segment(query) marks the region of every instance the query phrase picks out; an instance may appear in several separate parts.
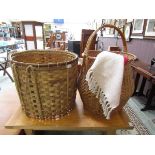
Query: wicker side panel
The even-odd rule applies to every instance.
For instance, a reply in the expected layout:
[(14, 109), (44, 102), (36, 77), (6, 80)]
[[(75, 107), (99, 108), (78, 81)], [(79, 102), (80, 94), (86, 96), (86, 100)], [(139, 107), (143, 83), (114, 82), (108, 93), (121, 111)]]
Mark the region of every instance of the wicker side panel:
[(83, 73), (83, 75), (81, 75), (79, 79), (79, 83), (78, 87), (81, 98), (83, 102), (84, 108), (86, 110), (92, 114), (97, 117), (103, 117), (103, 112), (100, 102), (99, 104), (99, 99), (97, 98), (96, 97), (89, 89), (87, 81), (85, 79), (86, 74)]
[(27, 67), (28, 66), (21, 66), (13, 65), (16, 67), (13, 69), (13, 73), (15, 78), (16, 87), (20, 98), (20, 102), (22, 106), (22, 110), (24, 111), (27, 116), (37, 118), (42, 118), (42, 114), (40, 106), (40, 104), (38, 104), (39, 100), (37, 92), (36, 81), (31, 72), (28, 72)]
[(52, 69), (45, 71), (38, 71), (37, 74), (37, 82), (39, 93), (40, 100), (42, 107), (42, 111), (45, 118), (57, 118), (61, 117), (66, 114), (74, 107), (76, 94), (77, 76), (77, 65), (75, 65), (71, 68), (67, 68), (69, 69), (63, 68), (59, 69), (59, 70), (55, 68), (56, 69)]
[(17, 90), (20, 98), (20, 102), (22, 106), (22, 110), (27, 114), (25, 115), (29, 115), (30, 109), (31, 107), (28, 105), (26, 104), (30, 102), (30, 97), (27, 87), (27, 79), (28, 81), (26, 74), (26, 67), (14, 65), (13, 67), (14, 69), (13, 68), (13, 73), (14, 77)]
[(129, 98), (130, 97), (131, 97), (134, 91), (134, 84), (133, 71), (131, 67), (130, 63), (129, 63), (125, 65), (124, 71), (124, 75), (123, 80), (121, 93), (120, 100), (120, 104), (118, 108), (117, 109), (119, 110), (123, 108), (123, 107), (127, 102)]

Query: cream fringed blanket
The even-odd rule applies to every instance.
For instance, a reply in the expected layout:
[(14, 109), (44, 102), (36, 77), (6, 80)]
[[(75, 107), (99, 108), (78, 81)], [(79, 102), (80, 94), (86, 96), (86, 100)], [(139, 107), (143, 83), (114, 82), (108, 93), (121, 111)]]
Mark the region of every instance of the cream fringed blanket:
[(115, 109), (119, 104), (121, 92), (122, 83), (123, 79), (124, 65), (124, 59), (121, 55), (105, 51), (103, 51), (97, 56), (94, 62), (94, 63), (88, 71), (86, 76), (86, 80), (88, 81), (89, 90), (93, 91), (91, 92), (97, 95), (95, 96), (100, 99), (99, 100), (99, 101), (102, 106), (104, 115), (107, 118), (105, 119), (110, 119), (110, 115), (113, 109)]

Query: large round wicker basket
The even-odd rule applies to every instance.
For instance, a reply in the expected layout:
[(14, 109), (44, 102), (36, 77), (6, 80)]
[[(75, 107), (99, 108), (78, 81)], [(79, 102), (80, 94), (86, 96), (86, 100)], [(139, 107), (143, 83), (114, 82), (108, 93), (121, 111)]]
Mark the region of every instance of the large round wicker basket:
[(71, 111), (75, 105), (75, 101), (77, 86), (77, 70), (78, 58), (76, 54), (70, 52), (62, 51), (40, 50), (32, 50), (30, 51), (18, 52), (11, 55), (11, 65), (13, 72), (14, 77), (16, 86), (20, 99), (21, 105), (22, 105), (22, 109), (28, 117), (40, 119), (55, 119), (60, 118)]
[[(124, 105), (125, 105), (129, 98), (132, 94), (134, 90), (134, 81), (132, 71), (132, 69), (130, 65), (131, 61), (135, 60), (136, 58), (136, 56), (132, 54), (127, 52), (127, 46), (124, 35), (120, 30), (120, 29), (113, 25), (109, 24), (105, 24), (100, 27), (92, 33), (88, 40), (85, 50), (83, 54), (84, 58), (83, 57), (83, 62), (80, 73), (79, 78), (79, 83), (78, 87), (80, 95), (84, 105), (84, 109), (91, 113), (92, 114), (97, 117), (104, 117), (103, 110), (98, 98), (96, 98), (96, 95), (92, 93), (89, 89), (87, 81), (85, 80), (86, 78), (86, 74), (92, 63), (95, 59), (95, 57), (92, 57), (92, 55), (89, 50), (89, 48), (94, 37), (97, 32), (101, 29), (107, 27), (113, 28), (116, 30), (117, 30), (121, 37), (123, 44), (123, 52), (120, 54), (126, 55), (128, 58), (128, 63), (125, 65), (124, 70), (124, 74), (123, 78), (122, 89), (120, 99), (120, 103), (118, 107), (114, 110), (113, 109), (113, 113), (117, 111), (117, 110), (121, 110)], [(89, 54), (90, 52), (90, 56)]]

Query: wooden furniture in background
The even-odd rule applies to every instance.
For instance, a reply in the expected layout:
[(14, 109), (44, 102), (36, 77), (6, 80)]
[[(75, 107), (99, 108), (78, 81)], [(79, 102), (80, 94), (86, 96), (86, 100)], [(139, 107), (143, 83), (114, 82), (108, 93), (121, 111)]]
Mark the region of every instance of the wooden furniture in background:
[(11, 23), (14, 28), (15, 32), (15, 36), (13, 37), (17, 38), (21, 38), (22, 37), (21, 34), (22, 30), (21, 29), (21, 22), (19, 21), (12, 21)]
[(7, 74), (9, 78), (10, 78), (13, 83), (14, 81), (12, 77), (7, 70), (7, 68), (9, 65), (9, 59), (8, 61), (9, 56), (9, 52), (10, 52), (9, 48), (6, 47), (8, 46), (2, 46), (4, 47), (0, 47), (0, 71), (3, 70), (4, 72), (3, 71), (3, 76)]
[(61, 32), (63, 33), (52, 33), (49, 40), (48, 39), (47, 47), (53, 48), (57, 48), (63, 50), (67, 49), (66, 48), (66, 37), (65, 32)]
[[(86, 46), (86, 44), (88, 40), (88, 39), (90, 36), (94, 31), (95, 30), (83, 29), (82, 30), (81, 40), (80, 49), (80, 57), (82, 57), (82, 53), (83, 53)], [(95, 50), (96, 39), (97, 35), (96, 34), (91, 44), (90, 49), (91, 50)]]
[(116, 46), (109, 46), (108, 49), (108, 51), (114, 52), (113, 51), (117, 52), (118, 50), (118, 52), (121, 51), (120, 47)]
[(3, 70), (4, 71), (3, 76), (6, 74), (7, 74), (9, 78), (10, 78), (13, 83), (14, 81), (12, 77), (7, 70), (7, 64), (8, 64), (6, 59), (2, 57), (0, 57), (0, 70)]
[[(97, 119), (91, 116), (85, 111), (83, 109), (83, 104), (80, 97), (78, 92), (77, 91), (76, 104), (75, 108), (69, 113), (69, 114), (58, 120), (39, 120), (30, 118), (25, 115), (21, 110), (19, 102), (20, 102), (16, 91), (14, 86), (13, 88), (8, 90), (9, 91), (2, 95), (4, 95), (4, 97), (2, 96), (4, 104), (12, 101), (12, 104), (15, 104), (17, 109), (12, 115), (5, 125), (6, 129), (24, 129), (27, 134), (32, 134), (32, 130), (44, 130), (73, 131), (85, 131), (89, 130), (102, 131), (106, 131), (108, 135), (109, 134), (115, 134), (116, 129), (131, 129), (134, 127), (129, 126), (128, 121), (129, 121), (127, 116), (125, 112), (123, 111), (112, 116), (110, 120), (105, 120), (107, 119), (101, 118)], [(7, 93), (8, 97), (11, 93), (11, 99), (7, 97), (7, 98), (4, 99)]]
[(26, 50), (39, 49), (43, 49), (45, 48), (44, 41), (43, 25), (43, 23), (34, 21), (21, 21), (22, 27), (23, 36), (22, 36), (25, 41), (25, 46)]
[[(148, 93), (148, 98), (145, 106), (142, 110), (141, 108), (142, 111), (151, 110), (155, 110), (155, 106), (151, 106), (151, 104), (153, 97), (155, 94), (155, 70), (151, 70), (150, 65), (147, 64), (141, 61), (137, 60), (138, 61), (135, 61), (132, 65), (133, 68), (136, 73), (135, 84), (135, 89), (133, 95), (133, 96), (135, 95), (140, 96), (144, 96), (143, 93), (145, 87), (146, 81), (147, 80), (149, 80), (150, 81), (152, 85), (150, 91), (149, 95)], [(140, 76), (144, 77), (143, 78), (140, 86), (140, 90), (137, 92), (138, 83), (139, 83)]]

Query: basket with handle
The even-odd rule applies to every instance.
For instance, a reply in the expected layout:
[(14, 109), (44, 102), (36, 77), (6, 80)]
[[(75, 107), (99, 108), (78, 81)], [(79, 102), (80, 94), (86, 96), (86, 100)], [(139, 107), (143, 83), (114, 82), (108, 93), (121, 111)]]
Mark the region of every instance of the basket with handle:
[(57, 119), (62, 117), (68, 113), (72, 110), (75, 104), (75, 100), (77, 87), (77, 72), (78, 56), (72, 52), (68, 52), (59, 50), (55, 51), (49, 50), (29, 50), (31, 51), (18, 52), (11, 55), (11, 65), (15, 81), (16, 87), (19, 95), (21, 106), (22, 104), (22, 109), (27, 116), (32, 118), (41, 119)]
[[(84, 109), (85, 109), (97, 117), (104, 117), (103, 112), (103, 110), (98, 98), (96, 98), (96, 95), (92, 93), (89, 89), (89, 87), (87, 81), (85, 80), (86, 78), (86, 74), (92, 63), (95, 59), (95, 57), (89, 56), (89, 49), (92, 40), (95, 35), (100, 29), (108, 27), (113, 28), (116, 30), (117, 30), (121, 37), (123, 45), (123, 52), (121, 52), (122, 55), (126, 55), (128, 58), (128, 62), (125, 66), (124, 68), (124, 72), (122, 86), (120, 99), (120, 103), (118, 107), (114, 110), (113, 109), (113, 113), (122, 109), (123, 106), (125, 105), (129, 98), (132, 94), (134, 90), (134, 82), (131, 65), (129, 64), (136, 59), (136, 56), (130, 53), (128, 53), (127, 48), (127, 46), (124, 35), (121, 31), (120, 29), (113, 25), (109, 24), (104, 24), (93, 32), (89, 38), (87, 42), (86, 47), (83, 54), (83, 63), (81, 67), (81, 69), (79, 77), (79, 82), (78, 87), (80, 95), (84, 105)], [(90, 61), (91, 59), (91, 63), (90, 65)]]

